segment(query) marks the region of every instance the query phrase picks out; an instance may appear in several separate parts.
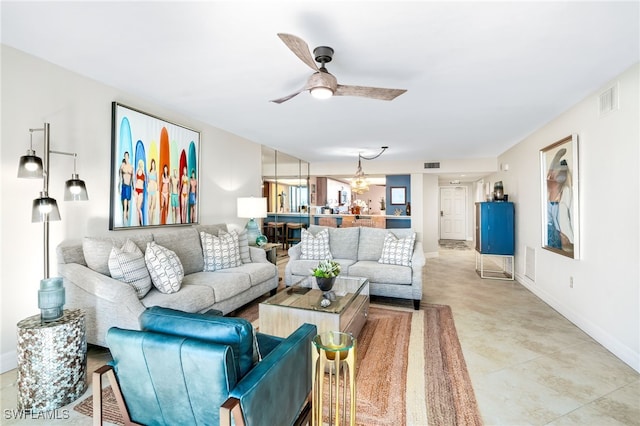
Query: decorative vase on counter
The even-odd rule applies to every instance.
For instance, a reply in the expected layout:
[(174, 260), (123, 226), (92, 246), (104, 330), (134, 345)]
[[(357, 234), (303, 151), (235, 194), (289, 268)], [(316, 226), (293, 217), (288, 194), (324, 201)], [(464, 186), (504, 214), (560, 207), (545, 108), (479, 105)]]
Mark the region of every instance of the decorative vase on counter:
[(497, 181), (494, 185), (494, 199), (499, 201), (503, 201), (504, 199), (504, 190), (502, 181)]
[(407, 202), (406, 209), (406, 214), (407, 216), (411, 216), (411, 207), (410, 202)]

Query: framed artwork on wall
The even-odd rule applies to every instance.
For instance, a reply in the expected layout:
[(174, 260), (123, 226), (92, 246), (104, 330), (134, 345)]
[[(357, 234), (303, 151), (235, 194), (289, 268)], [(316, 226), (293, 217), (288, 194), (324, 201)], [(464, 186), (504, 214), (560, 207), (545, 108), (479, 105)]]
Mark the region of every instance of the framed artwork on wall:
[(200, 191), (199, 165), (200, 132), (162, 119), (113, 101), (112, 106), (112, 150), (111, 173), (110, 210), (109, 229), (114, 230), (142, 227), (181, 225), (198, 223)]
[(393, 205), (405, 205), (406, 203), (406, 187), (391, 187), (390, 190), (390, 204)]
[(579, 212), (579, 173), (578, 134), (572, 134), (540, 150), (540, 159), (542, 222), (542, 247), (553, 252), (575, 259), (579, 258), (580, 239)]

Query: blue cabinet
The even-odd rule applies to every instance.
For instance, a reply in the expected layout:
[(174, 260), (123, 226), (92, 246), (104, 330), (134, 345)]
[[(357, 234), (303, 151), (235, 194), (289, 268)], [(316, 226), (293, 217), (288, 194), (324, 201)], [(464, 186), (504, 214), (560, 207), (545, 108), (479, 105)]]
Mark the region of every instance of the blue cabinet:
[(514, 203), (510, 202), (481, 202), (476, 204), (476, 233), (475, 237), (476, 243), (476, 251), (482, 254), (514, 256), (515, 242), (514, 233), (515, 229), (514, 216)]

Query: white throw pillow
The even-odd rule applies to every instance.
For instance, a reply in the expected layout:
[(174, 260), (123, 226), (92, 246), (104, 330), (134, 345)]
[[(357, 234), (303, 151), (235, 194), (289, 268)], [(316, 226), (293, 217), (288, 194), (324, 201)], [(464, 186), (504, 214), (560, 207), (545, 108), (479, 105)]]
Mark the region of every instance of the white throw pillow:
[(145, 254), (145, 260), (153, 285), (161, 292), (166, 294), (178, 292), (180, 289), (182, 281), (184, 277), (184, 270), (181, 261), (174, 252), (154, 242), (149, 242)]
[(130, 284), (135, 290), (139, 299), (143, 298), (151, 288), (152, 284), (151, 278), (148, 271), (143, 253), (132, 240), (128, 239), (121, 248), (116, 247), (112, 247), (108, 261), (108, 266), (111, 277), (117, 280)]
[(329, 242), (329, 232), (327, 228), (317, 233), (315, 236), (310, 232), (303, 228), (301, 231), (301, 252), (300, 259), (307, 260), (318, 260), (333, 259), (330, 249)]
[(219, 231), (219, 237), (203, 232), (200, 233), (202, 243), (204, 260), (204, 271), (212, 271), (237, 267), (242, 265), (239, 246), (238, 235), (236, 231), (232, 231), (228, 233), (224, 231)]
[(406, 266), (411, 266), (411, 260), (416, 236), (415, 233), (399, 240), (395, 235), (390, 232), (388, 232), (385, 237), (384, 243), (381, 256), (378, 263)]

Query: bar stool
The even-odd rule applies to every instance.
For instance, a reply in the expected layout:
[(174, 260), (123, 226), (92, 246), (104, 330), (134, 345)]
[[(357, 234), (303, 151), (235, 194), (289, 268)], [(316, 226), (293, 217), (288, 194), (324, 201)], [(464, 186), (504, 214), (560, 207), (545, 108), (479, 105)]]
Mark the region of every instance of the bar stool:
[(282, 248), (285, 249), (285, 222), (267, 222), (267, 237), (270, 242), (278, 243), (282, 243)]
[[(305, 225), (302, 223), (286, 223), (286, 229), (285, 234), (286, 236), (285, 241), (287, 250), (290, 246), (290, 242), (296, 243), (301, 241), (301, 230)], [(296, 230), (300, 229), (300, 233), (296, 235)]]

